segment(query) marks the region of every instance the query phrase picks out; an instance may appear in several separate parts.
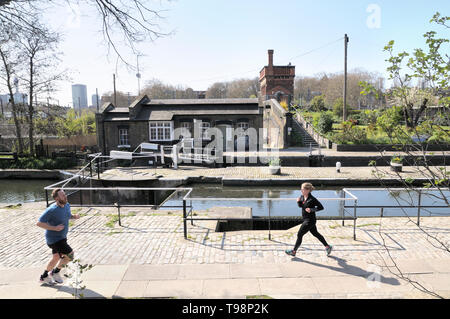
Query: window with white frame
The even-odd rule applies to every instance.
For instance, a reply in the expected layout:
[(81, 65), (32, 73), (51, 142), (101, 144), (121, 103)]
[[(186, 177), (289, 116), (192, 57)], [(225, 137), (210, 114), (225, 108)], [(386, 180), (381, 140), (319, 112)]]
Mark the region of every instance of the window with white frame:
[(119, 128), (119, 146), (129, 146), (129, 135), (128, 128)]
[(237, 129), (241, 129), (242, 130), (239, 135), (242, 136), (246, 135), (247, 131), (247, 130), (249, 127), (249, 123), (247, 122), (238, 122), (237, 125)]
[(201, 125), (202, 125), (201, 127), (202, 137), (206, 139), (209, 139), (210, 137), (207, 131), (211, 126), (210, 122), (202, 122)]
[(166, 121), (162, 122), (150, 122), (150, 141), (168, 141), (172, 140), (173, 126), (173, 122), (169, 121)]
[(242, 128), (242, 130), (246, 131), (249, 127), (249, 123), (247, 122), (240, 122), (238, 123), (237, 124), (237, 128)]

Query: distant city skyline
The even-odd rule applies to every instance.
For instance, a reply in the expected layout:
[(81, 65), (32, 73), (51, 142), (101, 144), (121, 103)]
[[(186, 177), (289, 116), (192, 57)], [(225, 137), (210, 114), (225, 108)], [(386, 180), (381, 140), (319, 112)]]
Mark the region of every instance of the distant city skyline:
[[(267, 49), (275, 49), (274, 64), (284, 65), (290, 62), (296, 65), (296, 76), (309, 76), (323, 72), (334, 73), (343, 71), (344, 33), (349, 35), (348, 70), (359, 68), (372, 72), (378, 72), (386, 78), (387, 54), (382, 48), (391, 40), (395, 40), (395, 51), (411, 51), (415, 48), (425, 48), (424, 33), (435, 29), (441, 37), (449, 32), (429, 23), (436, 10), (447, 15), (450, 8), (449, 1), (438, 0), (430, 2), (401, 0), (397, 1), (382, 0), (375, 3), (360, 0), (311, 2), (288, 0), (277, 3), (276, 10), (272, 10), (274, 3), (268, 0), (230, 1), (180, 0), (175, 2), (153, 2), (154, 10), (167, 9), (161, 14), (167, 18), (157, 22), (163, 32), (174, 31), (172, 35), (137, 45), (145, 54), (138, 59), (141, 77), (141, 91), (148, 80), (157, 79), (168, 84), (189, 87), (196, 91), (205, 90), (215, 82), (257, 77), (260, 69), (267, 64)], [(64, 40), (59, 47), (64, 54), (62, 64), (71, 70), (72, 83), (63, 82), (54, 96), (64, 106), (71, 103), (70, 85), (74, 83), (87, 84), (89, 97), (98, 87), (99, 97), (113, 89), (112, 73), (116, 73), (116, 90), (133, 95), (138, 94), (138, 81), (135, 70), (125, 68), (113, 55), (107, 56), (107, 48), (102, 42), (101, 25), (95, 15), (87, 9), (80, 6), (75, 21), (69, 7), (59, 6), (47, 11), (48, 21), (54, 29), (62, 31)], [(135, 66), (137, 56), (125, 55), (125, 59)], [(124, 47), (118, 44), (118, 49), (127, 52)]]
[(72, 107), (77, 110), (81, 109), (86, 108), (88, 107), (87, 92), (87, 86), (83, 84), (73, 84), (72, 87)]

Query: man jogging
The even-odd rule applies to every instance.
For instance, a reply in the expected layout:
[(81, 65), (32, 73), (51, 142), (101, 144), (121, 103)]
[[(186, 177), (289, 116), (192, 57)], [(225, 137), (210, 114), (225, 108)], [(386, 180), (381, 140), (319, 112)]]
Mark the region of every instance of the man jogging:
[(332, 250), (332, 246), (327, 243), (325, 239), (318, 231), (316, 225), (316, 217), (315, 212), (323, 210), (324, 208), (320, 202), (311, 194), (311, 191), (315, 189), (311, 183), (303, 183), (301, 187), (302, 195), (297, 199), (297, 203), (300, 208), (302, 208), (302, 217), (303, 221), (301, 226), (299, 230), (297, 240), (295, 244), (294, 249), (290, 250), (286, 250), (285, 253), (291, 256), (295, 256), (297, 251), (301, 244), (303, 236), (309, 231), (325, 246), (327, 255), (331, 255), (330, 254)]
[(67, 236), (69, 224), (69, 219), (77, 219), (81, 216), (71, 214), (70, 207), (65, 192), (61, 189), (56, 189), (52, 191), (52, 196), (55, 201), (53, 204), (48, 207), (40, 217), (36, 225), (46, 230), (45, 235), (47, 244), (52, 250), (53, 255), (44, 272), (40, 277), (40, 282), (43, 284), (47, 284), (52, 285), (56, 283), (63, 283), (63, 280), (60, 274), (60, 269), (73, 259), (73, 250), (67, 243)]

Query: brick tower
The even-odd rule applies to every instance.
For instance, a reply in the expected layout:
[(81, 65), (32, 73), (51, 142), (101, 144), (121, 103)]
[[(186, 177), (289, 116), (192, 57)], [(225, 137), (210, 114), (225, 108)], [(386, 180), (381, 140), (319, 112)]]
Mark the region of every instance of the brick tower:
[(280, 101), (285, 100), (286, 102), (290, 102), (293, 96), (294, 90), (295, 66), (291, 66), (290, 63), (286, 66), (273, 66), (273, 54), (274, 50), (268, 50), (268, 65), (263, 67), (260, 73), (259, 79), (261, 96), (263, 100), (274, 98)]

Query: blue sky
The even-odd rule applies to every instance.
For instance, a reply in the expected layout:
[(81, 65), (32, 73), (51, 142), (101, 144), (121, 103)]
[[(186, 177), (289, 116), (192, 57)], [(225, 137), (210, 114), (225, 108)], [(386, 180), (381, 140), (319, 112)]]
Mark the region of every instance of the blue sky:
[[(441, 36), (449, 37), (449, 31), (430, 25), (429, 20), (436, 11), (450, 16), (450, 1), (442, 0), (416, 1), (397, 0), (393, 1), (321, 0), (312, 1), (290, 0), (271, 1), (261, 0), (195, 0), (153, 1), (155, 9), (165, 9), (165, 19), (160, 22), (161, 32), (173, 31), (172, 35), (139, 46), (146, 54), (140, 58), (142, 82), (155, 78), (174, 85), (190, 86), (195, 90), (205, 90), (214, 82), (257, 76), (260, 69), (267, 64), (267, 49), (274, 49), (274, 63), (281, 65), (290, 62), (296, 66), (296, 75), (311, 75), (323, 72), (339, 72), (343, 70), (343, 37), (346, 32), (350, 39), (348, 53), (348, 69), (362, 68), (368, 71), (376, 71), (385, 75), (386, 55), (382, 50), (389, 40), (396, 40), (396, 49), (410, 51), (415, 48), (424, 46), (422, 34), (432, 29), (439, 30)], [(108, 60), (106, 47), (102, 45), (99, 20), (87, 8), (79, 7), (80, 16), (72, 14), (66, 5), (45, 12), (49, 23), (65, 35), (60, 48), (63, 53), (63, 66), (72, 69), (72, 83), (82, 83), (88, 85), (88, 100), (98, 87), (100, 93), (112, 90), (112, 73), (117, 72), (117, 90), (137, 94), (137, 81), (134, 72), (119, 66), (116, 71), (116, 60), (111, 56)], [(66, 106), (71, 100), (70, 82), (60, 84), (60, 91), (54, 96)], [(128, 56), (131, 61), (135, 61), (136, 57)]]

